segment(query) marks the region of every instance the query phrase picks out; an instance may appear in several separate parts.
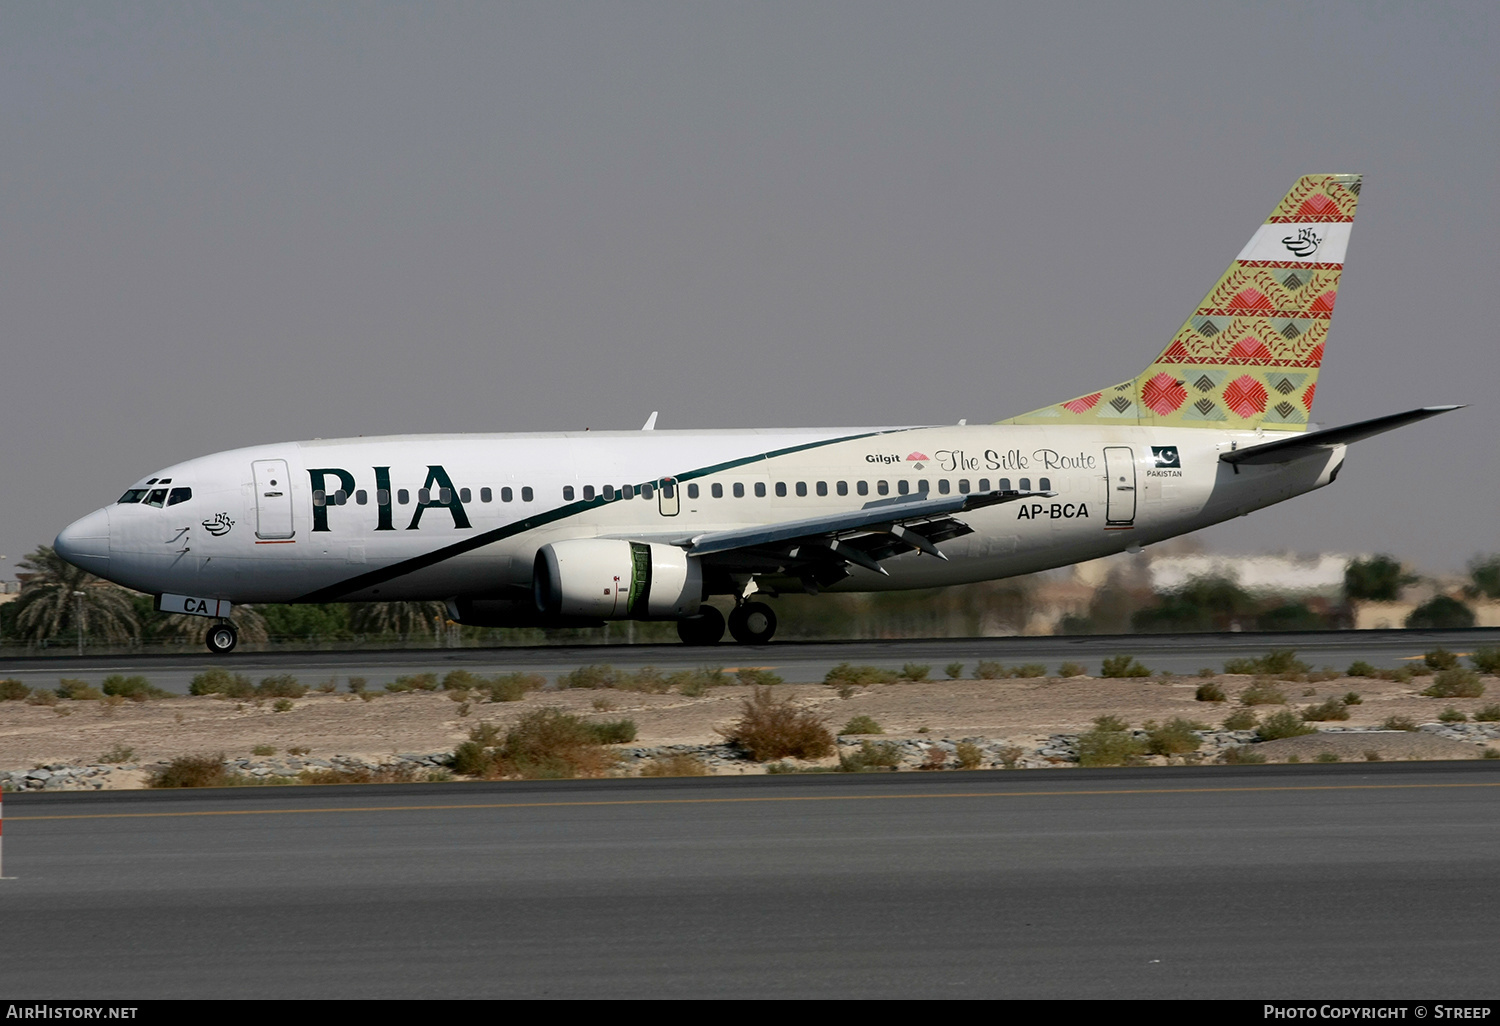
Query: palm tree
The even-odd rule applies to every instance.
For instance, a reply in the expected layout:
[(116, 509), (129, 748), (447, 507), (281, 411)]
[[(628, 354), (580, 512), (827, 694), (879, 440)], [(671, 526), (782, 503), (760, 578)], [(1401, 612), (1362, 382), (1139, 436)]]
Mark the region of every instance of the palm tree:
[[(139, 625), (133, 605), (133, 594), (65, 561), (49, 546), (41, 546), (16, 565), (32, 574), (24, 583), (19, 597), (16, 624), (23, 636), (33, 640), (56, 638), (81, 629), (83, 634), (103, 637), (112, 642), (128, 641), (139, 636)], [(81, 626), (76, 619), (81, 607), (83, 617)]]
[(357, 633), (374, 635), (395, 634), (403, 637), (416, 634), (433, 634), (437, 625), (448, 619), (446, 605), (436, 601), (420, 602), (377, 602), (352, 604), (350, 610), (350, 628)]

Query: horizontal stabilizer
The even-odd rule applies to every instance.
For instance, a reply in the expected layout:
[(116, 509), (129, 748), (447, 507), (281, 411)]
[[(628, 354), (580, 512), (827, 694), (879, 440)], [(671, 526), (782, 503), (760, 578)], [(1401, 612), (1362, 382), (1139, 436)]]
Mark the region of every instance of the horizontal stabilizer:
[(1462, 408), (1461, 404), (1421, 408), (1340, 427), (1320, 430), (1221, 454), (1221, 461), (1237, 465), (1253, 465), (1291, 462), (1332, 446), (1357, 441), (1441, 414)]

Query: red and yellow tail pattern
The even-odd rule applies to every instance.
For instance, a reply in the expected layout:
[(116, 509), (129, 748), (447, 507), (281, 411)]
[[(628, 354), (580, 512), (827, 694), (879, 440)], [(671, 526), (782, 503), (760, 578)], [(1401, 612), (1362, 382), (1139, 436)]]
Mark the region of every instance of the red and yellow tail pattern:
[(1300, 178), (1152, 365), (1132, 380), (1005, 421), (1018, 424), (1084, 423), (1306, 430), (1361, 184), (1359, 175), (1323, 174)]

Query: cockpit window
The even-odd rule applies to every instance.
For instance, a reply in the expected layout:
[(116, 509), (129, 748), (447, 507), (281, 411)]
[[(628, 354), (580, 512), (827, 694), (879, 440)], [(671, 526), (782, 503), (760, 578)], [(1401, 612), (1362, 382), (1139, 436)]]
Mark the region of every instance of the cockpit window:
[(145, 498), (148, 493), (148, 489), (142, 488), (138, 489), (132, 489), (123, 494), (118, 501), (121, 504), (132, 504), (139, 503)]
[(185, 487), (174, 487), (168, 496), (167, 505), (170, 506), (190, 500), (192, 496), (191, 488)]
[(152, 489), (144, 501), (146, 505), (158, 507), (164, 506), (168, 493), (168, 489), (162, 488)]

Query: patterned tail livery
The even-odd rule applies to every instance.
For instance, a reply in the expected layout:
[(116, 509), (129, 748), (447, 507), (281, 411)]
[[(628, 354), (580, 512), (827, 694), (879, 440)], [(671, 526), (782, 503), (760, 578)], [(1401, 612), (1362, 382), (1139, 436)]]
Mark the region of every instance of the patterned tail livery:
[(1303, 176), (1283, 199), (1154, 363), (1135, 379), (1003, 422), (1020, 424), (1078, 423), (1306, 430), (1361, 183), (1359, 175), (1329, 174)]

